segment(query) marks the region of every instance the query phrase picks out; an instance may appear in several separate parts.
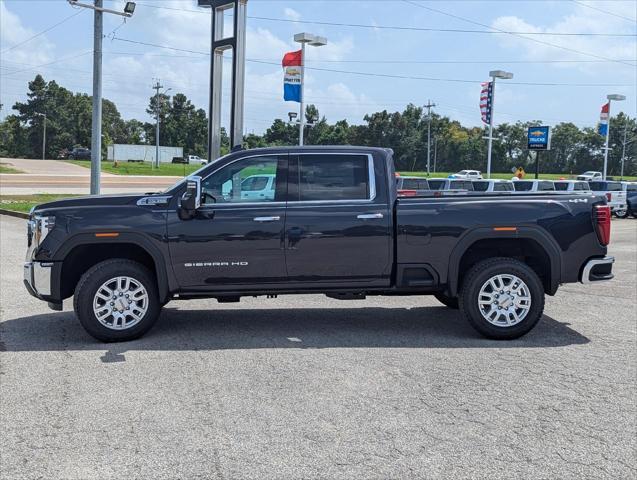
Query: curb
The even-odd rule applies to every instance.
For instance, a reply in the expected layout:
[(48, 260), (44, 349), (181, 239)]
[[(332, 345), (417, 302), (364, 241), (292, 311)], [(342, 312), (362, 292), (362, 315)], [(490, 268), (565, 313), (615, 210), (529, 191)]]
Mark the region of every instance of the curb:
[(10, 210), (0, 208), (0, 214), (11, 216), (23, 219), (27, 219), (29, 218), (29, 214), (21, 212), (18, 212)]

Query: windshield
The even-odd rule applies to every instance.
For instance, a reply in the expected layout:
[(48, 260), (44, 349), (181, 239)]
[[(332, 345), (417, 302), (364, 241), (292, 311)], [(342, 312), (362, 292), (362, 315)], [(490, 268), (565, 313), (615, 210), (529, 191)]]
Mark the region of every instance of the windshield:
[(469, 173), (467, 170), (460, 170), (462, 171), (458, 172), (458, 174), (465, 175)]
[(565, 182), (557, 182), (553, 185), (555, 186), (555, 190), (560, 191), (567, 191), (568, 189), (569, 184)]
[(175, 183), (163, 191), (162, 193), (166, 193), (174, 189), (182, 183), (187, 179), (194, 176), (198, 176), (202, 171), (211, 165), (227, 157), (229, 155), (226, 155), (219, 158), (213, 162), (210, 162), (210, 164), (204, 165), (187, 176), (180, 179)]
[(593, 171), (585, 171), (583, 175), (591, 176), (595, 174), (597, 172)]

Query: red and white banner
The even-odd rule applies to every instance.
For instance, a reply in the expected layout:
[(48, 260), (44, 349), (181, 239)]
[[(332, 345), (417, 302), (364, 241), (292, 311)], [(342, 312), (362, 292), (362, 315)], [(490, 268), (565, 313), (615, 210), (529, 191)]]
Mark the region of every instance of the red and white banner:
[(480, 95), (480, 108), (482, 121), (486, 124), (489, 124), (491, 119), (493, 88), (492, 82), (481, 82), (482, 89)]
[(285, 70), (284, 81), (284, 100), (300, 102), (301, 98), (302, 58), (302, 50), (290, 52), (285, 54), (282, 61), (282, 65)]

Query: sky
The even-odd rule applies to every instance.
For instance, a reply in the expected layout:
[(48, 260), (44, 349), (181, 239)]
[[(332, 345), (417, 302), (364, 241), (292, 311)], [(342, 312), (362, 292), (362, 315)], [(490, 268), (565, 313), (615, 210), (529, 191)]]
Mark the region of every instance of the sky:
[[(595, 125), (607, 93), (625, 94), (626, 101), (613, 103), (612, 114), (623, 111), (634, 117), (637, 113), (637, 1), (554, 0), (429, 0), (248, 0), (245, 132), (263, 133), (275, 117), (287, 119), (287, 112), (298, 111), (298, 103), (282, 101), (283, 73), (280, 63), (284, 53), (300, 48), (293, 40), (294, 33), (308, 32), (328, 38), (328, 46), (307, 48), (305, 98), (332, 122), (345, 119), (354, 124), (363, 123), (364, 114), (382, 110), (402, 111), (408, 103), (423, 105), (432, 100), (435, 112), (457, 120), (466, 126), (481, 126), (479, 107), (480, 82), (488, 80), (489, 70), (505, 70), (514, 73), (513, 80), (497, 80), (494, 123), (540, 120), (549, 125), (569, 121), (581, 127)], [(138, 0), (133, 18), (104, 15), (103, 96), (115, 102), (124, 119), (150, 120), (146, 110), (156, 78), (170, 93), (184, 93), (196, 106), (207, 110), (209, 88), (210, 10), (198, 7), (196, 0)], [(93, 12), (69, 5), (65, 0), (0, 0), (0, 103), (4, 104), (0, 118), (12, 113), (11, 105), (26, 98), (27, 83), (38, 73), (75, 92), (92, 93)], [(224, 63), (224, 99), (229, 104), (230, 61)], [(104, 7), (123, 11), (123, 0), (104, 0)], [(228, 108), (224, 108), (223, 123), (228, 124)]]

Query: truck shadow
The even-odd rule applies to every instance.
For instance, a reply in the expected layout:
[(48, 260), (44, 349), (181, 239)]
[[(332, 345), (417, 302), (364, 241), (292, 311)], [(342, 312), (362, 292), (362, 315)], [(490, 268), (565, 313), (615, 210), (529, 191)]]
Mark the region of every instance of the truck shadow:
[(16, 352), (25, 351), (54, 351), (109, 350), (102, 361), (123, 361), (122, 353), (129, 351), (178, 351), (283, 348), (311, 349), (334, 348), (539, 348), (586, 344), (590, 340), (565, 324), (545, 315), (533, 331), (519, 339), (511, 341), (493, 341), (480, 337), (457, 312), (444, 307), (398, 308), (248, 309), (180, 310), (168, 307), (163, 312), (155, 327), (140, 340), (116, 344), (101, 343), (88, 336), (71, 312), (49, 313), (7, 320), (0, 325), (0, 350)]

